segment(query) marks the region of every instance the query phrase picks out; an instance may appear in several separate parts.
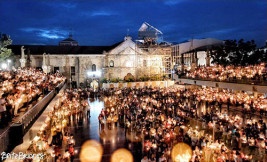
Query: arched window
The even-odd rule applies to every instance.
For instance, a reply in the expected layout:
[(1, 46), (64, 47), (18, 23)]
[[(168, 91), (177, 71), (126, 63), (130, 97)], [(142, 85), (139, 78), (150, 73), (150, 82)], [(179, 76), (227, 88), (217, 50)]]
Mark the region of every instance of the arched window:
[(114, 67), (114, 61), (112, 59), (109, 63), (110, 68), (111, 67)]
[(94, 63), (92, 66), (92, 71), (96, 71), (96, 65)]

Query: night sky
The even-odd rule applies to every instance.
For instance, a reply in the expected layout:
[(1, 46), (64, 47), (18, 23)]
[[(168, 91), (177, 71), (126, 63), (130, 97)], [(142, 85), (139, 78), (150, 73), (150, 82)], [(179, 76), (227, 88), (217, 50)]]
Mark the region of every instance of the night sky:
[(230, 39), (239, 39), (243, 38), (245, 41), (254, 40), (259, 47), (263, 46), (267, 38), (267, 0), (0, 0), (0, 10), (1, 14), (0, 28), (0, 32), (10, 35), (14, 44), (25, 45), (57, 45), (59, 41), (67, 38), (70, 32), (73, 34), (73, 39), (79, 42), (79, 45), (110, 45), (122, 41), (127, 34), (133, 37), (134, 40), (137, 39), (138, 30), (144, 21), (163, 32), (164, 41), (180, 43), (193, 38), (215, 38), (223, 40)]

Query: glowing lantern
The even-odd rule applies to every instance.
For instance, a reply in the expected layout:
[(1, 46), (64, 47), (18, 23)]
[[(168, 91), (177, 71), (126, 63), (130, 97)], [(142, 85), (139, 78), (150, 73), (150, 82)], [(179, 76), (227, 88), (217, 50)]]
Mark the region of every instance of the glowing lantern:
[(66, 127), (67, 123), (67, 120), (65, 119), (63, 119), (62, 124), (63, 127)]
[(112, 154), (111, 158), (111, 162), (133, 162), (133, 157), (130, 151), (129, 151), (126, 149), (122, 148), (117, 150)]
[(87, 141), (82, 145), (80, 154), (80, 158), (81, 162), (99, 162), (101, 161), (102, 153), (103, 155), (103, 150), (102, 145), (98, 142), (94, 140), (89, 140)]
[(151, 128), (150, 130), (150, 134), (151, 136), (155, 136), (156, 134), (156, 129), (155, 128)]
[(171, 157), (173, 161), (174, 162), (189, 162), (192, 156), (192, 150), (190, 146), (184, 143), (177, 143), (173, 148), (171, 152)]

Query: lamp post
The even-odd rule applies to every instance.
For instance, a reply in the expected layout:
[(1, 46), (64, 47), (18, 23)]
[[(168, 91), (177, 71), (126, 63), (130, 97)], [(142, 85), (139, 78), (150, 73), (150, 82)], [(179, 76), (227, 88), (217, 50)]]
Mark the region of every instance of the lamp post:
[(175, 70), (173, 68), (171, 71), (171, 80), (174, 80), (174, 76)]
[(11, 60), (9, 59), (7, 59), (7, 66), (8, 70), (10, 70), (10, 66)]
[(1, 68), (4, 70), (8, 69), (7, 68), (7, 64), (6, 63), (2, 63)]

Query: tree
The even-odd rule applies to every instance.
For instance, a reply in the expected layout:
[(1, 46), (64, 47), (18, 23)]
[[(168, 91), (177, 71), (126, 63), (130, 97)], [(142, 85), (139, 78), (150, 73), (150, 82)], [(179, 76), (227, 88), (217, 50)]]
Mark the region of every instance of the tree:
[(244, 39), (240, 39), (238, 42), (235, 40), (225, 40), (224, 44), (223, 46), (215, 47), (212, 53), (211, 54), (212, 59), (213, 57), (213, 61), (212, 63), (218, 64), (226, 66), (227, 65), (233, 65), (237, 66), (241, 65), (242, 66), (258, 64), (265, 61), (266, 54), (264, 54), (264, 50), (258, 50), (256, 49), (256, 45), (254, 40), (248, 41), (245, 42)]
[(249, 65), (260, 64), (258, 63), (264, 62), (264, 57), (263, 53), (264, 55), (263, 51), (262, 51), (258, 49), (256, 50), (248, 57), (248, 61), (247, 61)]
[(228, 53), (226, 53), (225, 49), (224, 51), (224, 46), (218, 46), (213, 48), (215, 49), (212, 51), (211, 52), (212, 63), (215, 64), (217, 64), (225, 66), (229, 64)]
[(11, 49), (7, 49), (6, 47), (11, 44), (12, 44), (12, 40), (9, 38), (11, 37), (5, 34), (1, 34), (0, 49), (0, 53), (1, 51), (0, 56), (0, 62), (1, 62), (12, 56), (12, 51)]
[(239, 64), (243, 66), (250, 64), (250, 65), (252, 64), (256, 64), (258, 60), (249, 60), (250, 56), (254, 54), (256, 50), (256, 45), (254, 41), (254, 40), (249, 41), (245, 42), (244, 41), (242, 38), (238, 43), (238, 48), (240, 55), (240, 59)]
[[(230, 64), (235, 65), (235, 66), (240, 65), (240, 61), (242, 57), (242, 52), (241, 54), (238, 48), (238, 45), (236, 41), (237, 40), (229, 40), (227, 41), (226, 42), (225, 47), (227, 51), (226, 51), (229, 55), (229, 60)], [(242, 43), (243, 42), (242, 38), (239, 42), (238, 40), (238, 43)]]

